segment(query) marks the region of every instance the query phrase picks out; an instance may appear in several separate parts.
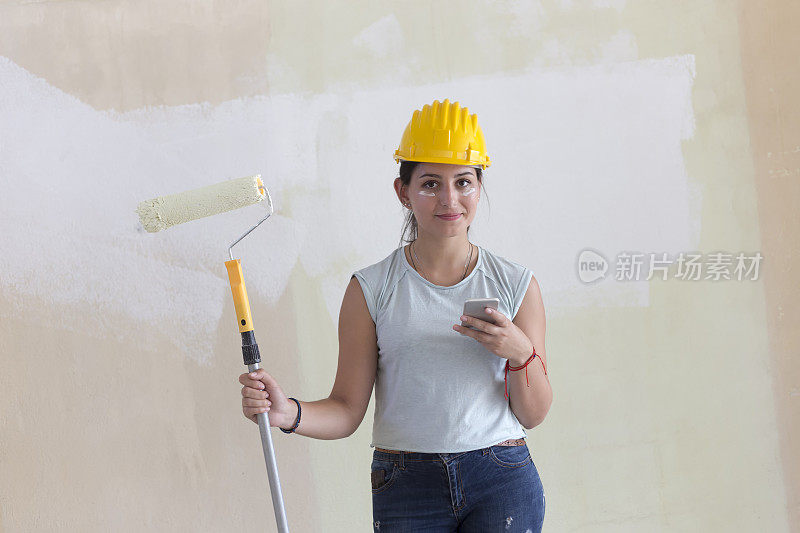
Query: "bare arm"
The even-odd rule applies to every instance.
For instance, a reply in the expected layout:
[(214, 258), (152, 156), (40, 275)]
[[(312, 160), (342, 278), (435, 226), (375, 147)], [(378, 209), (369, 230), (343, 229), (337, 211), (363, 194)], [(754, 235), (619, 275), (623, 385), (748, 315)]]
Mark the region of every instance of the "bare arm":
[[(545, 334), (545, 312), (540, 287), (533, 276), (518, 312), (512, 321), (530, 338), (537, 354), (536, 360), (531, 361), (527, 368), (527, 377), (525, 370), (508, 372), (508, 391), (511, 409), (522, 425), (527, 429), (531, 429), (543, 422), (553, 401), (553, 393), (548, 377), (544, 371), (546, 367)], [(527, 360), (527, 356), (521, 361), (509, 361), (512, 366), (520, 366)]]
[[(374, 324), (370, 316), (358, 280), (352, 279), (345, 292), (339, 319), (339, 364), (333, 388), (328, 398), (309, 402), (300, 401), (301, 419), (295, 433), (317, 439), (331, 440), (348, 437), (357, 429), (364, 417), (371, 395), (377, 369), (377, 342)], [(244, 416), (256, 423), (256, 413), (267, 412), (270, 426), (290, 429), (297, 417), (297, 406), (294, 401), (288, 399), (275, 379), (262, 368), (253, 375), (245, 373), (238, 378), (242, 385), (242, 403)]]
[(345, 292), (339, 318), (339, 359), (336, 377), (329, 398), (337, 400), (346, 405), (350, 415), (349, 435), (356, 431), (362, 421), (367, 409), (376, 378), (378, 357), (378, 350), (375, 326), (369, 312), (359, 281), (353, 276)]

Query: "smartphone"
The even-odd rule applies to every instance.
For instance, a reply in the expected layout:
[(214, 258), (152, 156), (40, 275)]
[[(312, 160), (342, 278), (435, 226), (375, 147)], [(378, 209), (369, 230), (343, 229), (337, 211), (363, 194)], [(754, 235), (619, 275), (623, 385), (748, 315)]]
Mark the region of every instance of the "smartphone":
[[(474, 317), (487, 322), (494, 323), (494, 321), (489, 314), (487, 314), (484, 308), (489, 307), (495, 310), (498, 310), (499, 298), (476, 298), (472, 299), (467, 299), (464, 304), (463, 315)], [(461, 325), (467, 327), (472, 327), (462, 322)]]

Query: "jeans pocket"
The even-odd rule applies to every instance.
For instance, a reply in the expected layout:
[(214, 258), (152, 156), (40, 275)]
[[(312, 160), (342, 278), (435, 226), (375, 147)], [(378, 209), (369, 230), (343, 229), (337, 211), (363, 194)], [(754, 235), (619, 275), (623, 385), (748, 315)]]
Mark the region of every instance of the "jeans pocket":
[(522, 446), (493, 446), (489, 448), (489, 454), (493, 461), (499, 465), (506, 468), (515, 468), (524, 466), (532, 461), (530, 452), (526, 444)]
[(371, 467), (371, 479), (372, 493), (375, 494), (385, 491), (394, 483), (398, 475), (398, 468), (397, 463), (385, 461), (380, 461), (374, 460)]

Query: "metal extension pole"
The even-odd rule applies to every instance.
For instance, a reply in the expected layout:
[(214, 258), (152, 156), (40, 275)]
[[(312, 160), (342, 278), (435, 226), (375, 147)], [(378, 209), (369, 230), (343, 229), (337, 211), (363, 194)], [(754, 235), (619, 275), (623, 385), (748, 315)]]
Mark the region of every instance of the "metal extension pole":
[[(245, 364), (250, 372), (260, 369), (260, 353), (255, 338), (249, 304), (240, 261), (233, 258), (232, 251), (233, 246), (239, 242), (272, 214), (272, 204), (268, 193), (264, 187), (269, 212), (257, 223), (232, 243), (228, 248), (230, 260), (225, 262), (228, 273), (242, 341), (242, 351)], [(257, 413), (257, 419), (267, 471), (274, 513), (277, 523), (279, 533), (289, 533), (288, 524), (286, 516), (268, 417), (268, 413)]]
[[(268, 413), (258, 413), (257, 418), (262, 444), (263, 452), (267, 468), (270, 491), (279, 533), (287, 533), (289, 532), (278, 472), (268, 419)], [(260, 369), (260, 364), (257, 362), (247, 366), (250, 372)]]

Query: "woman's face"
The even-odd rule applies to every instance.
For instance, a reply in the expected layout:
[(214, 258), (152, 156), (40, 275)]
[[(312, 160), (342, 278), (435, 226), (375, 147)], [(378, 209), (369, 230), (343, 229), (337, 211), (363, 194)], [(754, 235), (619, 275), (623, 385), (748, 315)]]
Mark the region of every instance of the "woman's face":
[[(419, 226), (429, 232), (442, 235), (454, 235), (460, 232), (466, 232), (466, 228), (471, 224), (476, 214), (481, 186), (477, 178), (476, 171), (474, 167), (437, 163), (420, 163), (415, 167), (406, 193)], [(439, 215), (458, 214), (457, 218), (449, 220)]]

